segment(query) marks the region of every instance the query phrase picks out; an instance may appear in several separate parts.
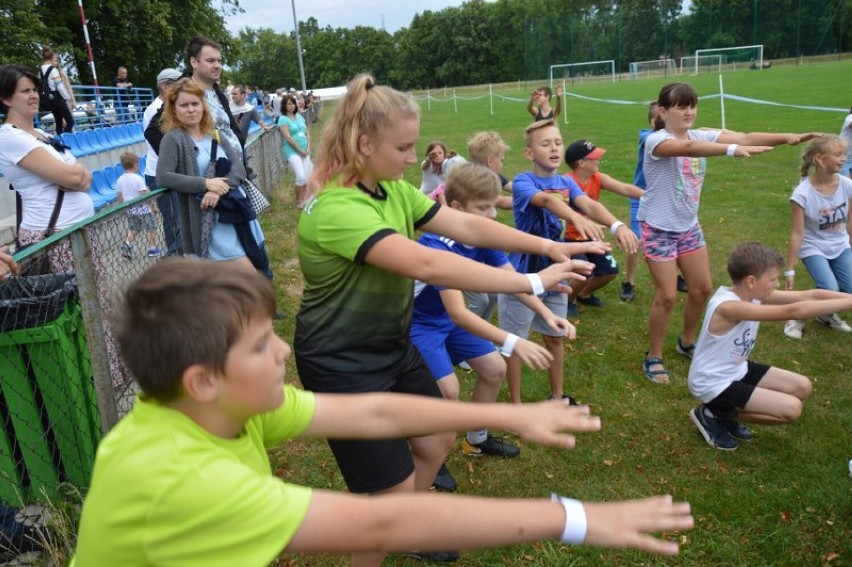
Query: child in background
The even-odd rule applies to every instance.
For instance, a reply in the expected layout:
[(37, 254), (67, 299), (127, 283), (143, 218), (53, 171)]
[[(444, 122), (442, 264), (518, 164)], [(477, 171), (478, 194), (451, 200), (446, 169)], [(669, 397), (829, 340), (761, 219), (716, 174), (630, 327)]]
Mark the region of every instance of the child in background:
[[(785, 275), (786, 289), (793, 290), (796, 262), (799, 257), (814, 282), (815, 288), (852, 293), (852, 249), (849, 244), (852, 233), (852, 216), (849, 211), (852, 206), (852, 179), (841, 174), (846, 157), (847, 143), (841, 138), (831, 134), (810, 142), (803, 155), (801, 169), (802, 180), (791, 195), (792, 224)], [(817, 317), (817, 321), (836, 331), (852, 332), (852, 328), (835, 313)], [(795, 339), (801, 339), (804, 326), (803, 320), (790, 320), (784, 327), (785, 336)]]
[[(546, 369), (552, 361), (552, 355), (542, 347), (495, 327), (467, 309), (462, 292), (417, 281), (411, 330), (411, 339), (425, 361), (445, 398), (459, 400), (459, 383), (452, 366), (465, 360), (477, 375), (472, 402), (495, 403), (507, 370), (503, 357), (516, 353), (523, 362), (534, 368)], [(480, 217), (493, 219), (496, 215), (495, 204), (500, 191), (500, 181), (496, 174), (483, 166), (470, 163), (455, 168), (447, 177), (445, 194), (451, 208)], [(451, 252), (494, 267), (514, 271), (504, 252), (468, 246), (447, 238), (426, 233), (417, 242), (431, 248)], [(482, 428), (467, 432), (463, 445), (464, 453), (471, 456), (490, 455), (513, 457), (520, 455), (519, 448), (492, 436), (487, 429)], [(553, 332), (574, 339), (575, 329), (567, 320), (557, 317), (533, 294), (516, 294), (517, 298), (545, 320)], [(494, 344), (501, 345), (499, 354), (495, 349)]]
[(841, 171), (841, 175), (852, 178), (852, 107), (850, 107), (849, 113), (846, 117), (840, 131), (840, 137), (846, 141), (847, 147), (846, 161)]
[(98, 448), (91, 485), (83, 505), (72, 567), (110, 567), (118, 565), (227, 565), (257, 567), (269, 565), (284, 550), (306, 553), (376, 552), (488, 547), (549, 539), (600, 547), (626, 547), (676, 555), (679, 544), (647, 536), (653, 532), (691, 529), (693, 522), (687, 503), (675, 503), (667, 496), (617, 503), (587, 503), (557, 496), (547, 499), (491, 499), (432, 494), (394, 494), (370, 498), (291, 484), (273, 474), (267, 450), (295, 437), (384, 438), (489, 426), (513, 429), (528, 440), (563, 448), (574, 447), (574, 436), (566, 433), (599, 430), (600, 419), (588, 415), (588, 408), (568, 408), (561, 404), (526, 406), (470, 404), (399, 394), (322, 395), (285, 385), (285, 368), (292, 350), (274, 331), (275, 289), (261, 273), (238, 266), (171, 257), (153, 266), (127, 289), (116, 321), (122, 354), (142, 390), (132, 410), (103, 439)]
[[(156, 235), (157, 223), (154, 215), (155, 205), (149, 201), (127, 210), (126, 215), (129, 227), (125, 241), (122, 245), (122, 255), (127, 259), (132, 259), (133, 253), (133, 243), (137, 234), (144, 231), (148, 247), (147, 257), (159, 257), (162, 253), (156, 245)], [(120, 155), (120, 162), (125, 172), (117, 179), (117, 188), (119, 192), (118, 203), (129, 201), (149, 191), (142, 175), (138, 175), (139, 159), (135, 153), (125, 152)]]
[[(637, 201), (645, 191), (636, 186), (619, 181), (599, 171), (600, 161), (606, 151), (587, 140), (577, 140), (568, 147), (565, 154), (565, 161), (572, 170), (566, 175), (574, 180), (591, 199), (598, 202), (601, 188)], [(596, 307), (603, 307), (603, 301), (593, 294), (611, 281), (618, 275), (618, 265), (612, 254), (608, 253), (603, 255), (587, 254), (585, 259), (596, 265), (591, 277), (583, 282), (571, 282), (572, 295), (577, 302)], [(566, 223), (565, 241), (580, 241), (579, 233), (571, 223)], [(633, 248), (628, 253), (628, 257), (637, 256), (639, 240), (634, 234)]]
[[(445, 174), (448, 174), (457, 165), (467, 163), (467, 160), (452, 149), (448, 154), (448, 156), (444, 163), (443, 169)], [(442, 181), (437, 188), (428, 194), (428, 197), (446, 207), (448, 204), (444, 196), (445, 188), (445, 183)]]
[(729, 256), (727, 270), (732, 282), (732, 287), (721, 286), (710, 299), (689, 372), (688, 385), (691, 392), (701, 403), (690, 411), (690, 418), (710, 445), (721, 450), (736, 450), (738, 440), (752, 440), (753, 434), (738, 421), (775, 425), (790, 423), (798, 419), (803, 409), (802, 402), (811, 394), (812, 386), (808, 378), (797, 373), (751, 361), (749, 357), (754, 348), (760, 321), (779, 321), (825, 315), (852, 308), (852, 295), (827, 290), (795, 291), (777, 291), (783, 260), (778, 252), (759, 242), (747, 242), (736, 247)]
[[(502, 189), (508, 193), (512, 193), (512, 181), (503, 175), (503, 165), (506, 153), (510, 148), (496, 131), (483, 131), (474, 135), (467, 143), (468, 153), (471, 162), (484, 166), (494, 172), (499, 176)], [(465, 291), (464, 296), (468, 309), (486, 321), (491, 321), (494, 310), (497, 305), (498, 298), (497, 294), (493, 294)], [(496, 208), (504, 210), (512, 210), (512, 196), (500, 195), (497, 199)]]
[(697, 215), (706, 165), (706, 156), (748, 157), (768, 151), (780, 144), (796, 145), (820, 134), (762, 133), (744, 133), (714, 130), (700, 130), (692, 128), (696, 119), (698, 95), (691, 85), (684, 83), (671, 83), (664, 86), (657, 97), (659, 116), (666, 126), (645, 138), (644, 170), (647, 186), (637, 216), (641, 223), (643, 252), (654, 284), (655, 292), (649, 315), (649, 349), (644, 356), (643, 367), (646, 377), (655, 383), (669, 383), (670, 377), (663, 361), (663, 345), (677, 291), (677, 269), (683, 273), (688, 287), (682, 331), (676, 342), (676, 352), (692, 359), (701, 316), (712, 288), (708, 253)]
[(428, 195), (435, 190), (443, 181), (446, 173), (445, 168), (445, 163), (447, 155), (447, 150), (442, 142), (436, 140), (429, 143), (426, 150), (426, 157), (421, 164), (422, 176), (420, 191)]
[[(637, 247), (636, 237), (600, 204), (588, 197), (572, 179), (559, 175), (558, 171), (563, 159), (563, 147), (561, 134), (552, 119), (532, 123), (525, 131), (525, 156), (532, 164), (532, 171), (517, 175), (513, 182), (513, 210), (516, 228), (526, 233), (557, 242), (562, 242), (562, 220), (573, 222), (581, 237), (589, 247), (584, 253), (606, 254), (612, 247), (601, 242), (603, 235), (599, 222), (611, 227), (620, 245), (628, 250)], [(498, 300), (500, 328), (525, 339), (532, 329), (542, 334), (546, 347), (553, 357), (549, 370), (550, 397), (554, 399), (564, 398), (575, 404), (574, 399), (564, 392), (564, 350), (562, 334), (554, 333), (539, 316), (511, 295), (500, 294)], [(535, 272), (550, 264), (550, 259), (533, 253), (512, 253), (509, 258), (517, 272), (524, 273)], [(507, 379), (512, 403), (521, 403), (521, 362), (517, 356), (511, 356), (507, 364)], [(560, 293), (547, 293), (541, 299), (553, 313), (564, 318), (567, 310), (567, 297)]]
[(556, 121), (560, 115), (562, 110), (562, 98), (563, 92), (561, 83), (557, 85), (556, 92), (557, 99), (555, 108), (551, 107), (550, 102), (553, 96), (552, 89), (548, 86), (544, 86), (532, 92), (527, 108), (528, 113), (532, 116), (534, 122), (550, 119)]

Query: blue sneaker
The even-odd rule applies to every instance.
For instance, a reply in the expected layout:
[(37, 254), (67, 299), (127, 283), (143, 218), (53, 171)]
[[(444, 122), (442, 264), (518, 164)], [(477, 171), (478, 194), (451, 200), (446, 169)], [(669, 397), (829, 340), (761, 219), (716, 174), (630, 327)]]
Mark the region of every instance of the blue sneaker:
[(576, 318), (580, 316), (580, 314), (576, 304), (569, 301), (567, 305), (566, 318)]
[(129, 242), (124, 242), (121, 247), (122, 252), (122, 256), (127, 259), (132, 259), (132, 246)]
[(690, 418), (693, 422), (709, 445), (720, 450), (729, 451), (736, 450), (738, 446), (737, 442), (730, 434), (725, 422), (714, 417), (707, 416), (704, 411), (704, 403), (690, 410)]
[(729, 434), (736, 439), (744, 441), (749, 441), (753, 440), (754, 436), (750, 429), (741, 423), (735, 420), (725, 420), (723, 422), (727, 429)]
[(579, 302), (585, 305), (601, 308), (605, 305), (603, 301), (595, 295), (591, 294), (590, 296), (586, 297), (577, 296), (576, 299)]
[(147, 256), (150, 257), (158, 257), (162, 255), (162, 251), (158, 248), (156, 247), (150, 247), (148, 251)]

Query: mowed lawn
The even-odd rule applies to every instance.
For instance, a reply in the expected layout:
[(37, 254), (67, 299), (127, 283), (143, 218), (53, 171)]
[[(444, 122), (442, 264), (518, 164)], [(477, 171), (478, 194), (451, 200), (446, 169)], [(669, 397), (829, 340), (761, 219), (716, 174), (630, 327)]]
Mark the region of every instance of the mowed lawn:
[[(582, 308), (576, 341), (566, 344), (566, 389), (604, 419), (602, 432), (582, 435), (573, 451), (535, 446), (520, 440), (522, 456), (510, 461), (491, 459), (472, 460), (455, 451), (448, 464), (460, 483), (459, 494), (501, 497), (547, 497), (553, 491), (590, 501), (617, 500), (666, 493), (691, 503), (697, 524), (690, 532), (665, 534), (683, 545), (677, 558), (655, 557), (644, 553), (567, 547), (553, 542), (464, 553), (458, 565), (852, 565), (852, 482), (846, 465), (852, 456), (852, 337), (809, 322), (802, 342), (784, 338), (781, 323), (763, 323), (753, 359), (810, 375), (815, 389), (799, 422), (785, 427), (755, 426), (756, 440), (728, 454), (709, 448), (686, 415), (695, 402), (685, 385), (689, 362), (673, 352), (682, 319), (682, 306), (675, 307), (664, 356), (673, 379), (670, 386), (651, 384), (641, 370), (647, 342), (647, 313), (653, 292), (645, 265), (639, 266), (636, 301), (624, 303), (617, 298), (621, 277), (597, 294), (607, 303), (604, 309)], [(708, 242), (714, 286), (728, 283), (725, 268), (726, 255), (736, 243), (759, 239), (786, 253), (790, 224), (789, 196), (799, 177), (801, 148), (784, 146), (752, 159), (710, 158), (699, 215)], [(423, 99), (420, 153), (433, 138), (464, 154), (468, 137), (480, 130), (497, 130), (511, 146), (505, 164), (507, 177), (529, 168), (523, 154), (523, 128), (530, 122), (523, 102), (495, 97), (491, 115), (487, 87), (464, 90), (465, 99), (432, 101), (429, 107)], [(792, 105), (846, 108), (852, 103), (845, 80), (852, 71), (852, 62), (725, 73), (723, 86), (728, 94)], [(645, 104), (618, 104), (568, 97), (567, 122), (559, 121), (565, 142), (586, 137), (607, 150), (600, 170), (630, 182), (636, 162), (637, 131), (647, 125)], [(279, 332), (291, 341), (302, 287), (297, 258), (293, 198), (289, 186), (280, 188), (274, 210), (264, 221), (276, 270), (279, 300), (291, 317), (279, 323)], [(845, 114), (726, 100), (726, 128), (742, 131), (800, 132), (817, 130), (837, 134)], [(273, 453), (273, 467), (286, 480), (325, 489), (346, 490), (324, 441), (293, 441)], [(651, 101), (669, 78), (568, 86), (568, 92), (599, 99), (642, 102)], [(523, 399), (537, 403), (549, 392), (544, 372), (524, 371)], [(721, 101), (717, 98), (699, 101), (698, 126), (721, 126)], [(283, 554), (280, 565), (344, 565), (343, 556), (302, 556)], [(719, 93), (719, 75), (704, 74), (674, 78), (693, 83), (701, 96)], [(630, 217), (627, 200), (606, 193), (602, 201), (624, 222)], [(494, 90), (495, 95), (526, 100), (530, 91), (543, 83)], [(796, 284), (804, 289), (812, 283), (801, 264)], [(467, 398), (474, 377), (459, 370)], [(405, 177), (419, 186), (420, 171), (413, 166)], [(385, 565), (414, 565), (409, 559), (389, 558)], [(299, 381), (291, 362), (287, 379)], [(499, 220), (512, 224), (511, 213), (502, 213)]]

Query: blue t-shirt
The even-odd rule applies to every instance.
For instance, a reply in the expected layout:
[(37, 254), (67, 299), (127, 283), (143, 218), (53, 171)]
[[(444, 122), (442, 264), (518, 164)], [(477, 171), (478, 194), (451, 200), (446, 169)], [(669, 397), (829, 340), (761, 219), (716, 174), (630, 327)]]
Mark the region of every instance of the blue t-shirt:
[[(548, 210), (531, 204), (531, 200), (538, 192), (559, 193), (570, 206), (576, 198), (586, 195), (573, 179), (560, 175), (548, 177), (540, 177), (531, 172), (526, 172), (515, 176), (513, 183), (513, 211), (516, 228), (526, 233), (556, 241), (562, 241), (563, 223), (561, 218)], [(525, 273), (539, 272), (553, 263), (549, 257), (527, 254), (511, 253), (508, 258), (518, 272)]]
[(645, 142), (647, 137), (654, 131), (648, 128), (639, 130), (639, 136), (638, 157), (635, 171), (633, 184), (642, 189), (646, 189), (646, 183), (644, 169), (644, 156)]
[[(441, 300), (439, 292), (448, 288), (415, 281), (414, 298), (412, 325), (427, 325), (437, 327), (454, 326)], [(418, 241), (421, 245), (431, 248), (451, 252), (475, 261), (495, 267), (502, 267), (509, 263), (505, 253), (501, 251), (469, 246), (457, 242), (449, 238), (428, 233), (424, 233)]]

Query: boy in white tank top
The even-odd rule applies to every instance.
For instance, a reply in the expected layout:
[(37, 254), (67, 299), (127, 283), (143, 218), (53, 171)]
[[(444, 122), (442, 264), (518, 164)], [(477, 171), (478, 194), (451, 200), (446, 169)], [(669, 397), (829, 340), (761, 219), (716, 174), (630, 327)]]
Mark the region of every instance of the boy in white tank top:
[(777, 289), (784, 260), (777, 251), (759, 242), (747, 242), (736, 247), (729, 256), (727, 267), (733, 286), (720, 286), (709, 301), (689, 372), (688, 385), (691, 392), (701, 403), (690, 411), (690, 418), (710, 445), (721, 450), (736, 450), (738, 440), (751, 440), (752, 433), (736, 420), (775, 425), (790, 423), (799, 418), (803, 408), (803, 401), (811, 394), (812, 386), (808, 377), (794, 372), (754, 362), (749, 360), (761, 321), (785, 321), (791, 318), (807, 318), (852, 308), (852, 294), (824, 290), (786, 291)]

